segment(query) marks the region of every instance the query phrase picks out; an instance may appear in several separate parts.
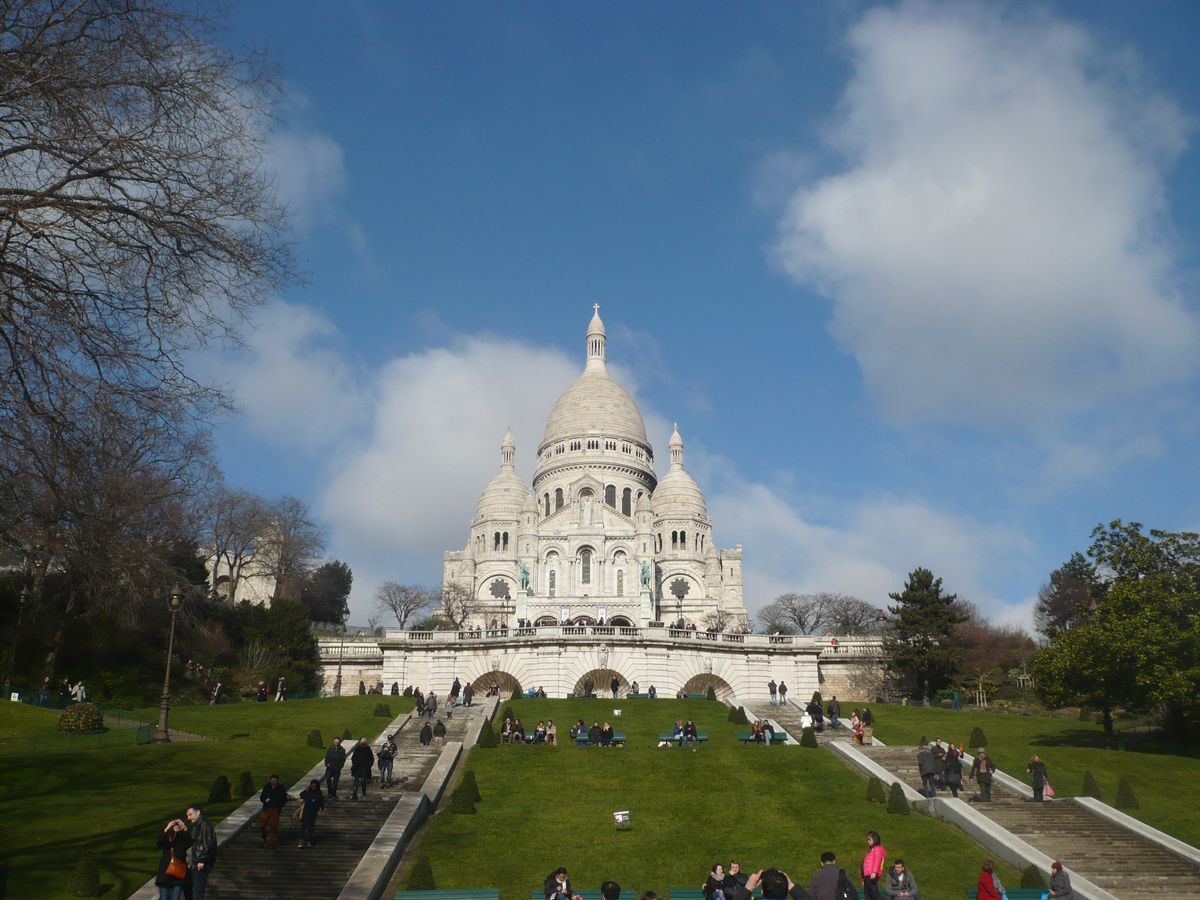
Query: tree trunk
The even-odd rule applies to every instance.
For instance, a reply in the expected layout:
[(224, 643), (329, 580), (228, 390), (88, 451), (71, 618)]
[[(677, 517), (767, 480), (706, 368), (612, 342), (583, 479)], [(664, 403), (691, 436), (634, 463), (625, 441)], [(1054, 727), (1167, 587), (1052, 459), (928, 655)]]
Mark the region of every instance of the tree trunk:
[(66, 629), (74, 614), (78, 596), (78, 591), (77, 587), (72, 587), (69, 592), (68, 599), (63, 615), (55, 634), (46, 662), (46, 676), (50, 679), (50, 684), (54, 685), (57, 679), (60, 652), (65, 639)]
[(1111, 708), (1106, 706), (1102, 708), (1104, 730), (1106, 747), (1112, 750), (1116, 746)]

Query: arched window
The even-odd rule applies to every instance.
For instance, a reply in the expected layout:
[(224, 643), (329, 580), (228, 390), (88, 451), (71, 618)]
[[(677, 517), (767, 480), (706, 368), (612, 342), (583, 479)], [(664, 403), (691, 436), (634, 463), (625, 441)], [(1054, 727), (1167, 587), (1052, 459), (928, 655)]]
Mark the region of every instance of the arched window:
[(550, 570), (548, 578), (548, 595), (552, 598), (556, 596), (556, 571)]
[(544, 496), (545, 512), (545, 516), (549, 516), (551, 512), (551, 506), (550, 495), (547, 491)]
[(555, 510), (561, 509), (564, 504), (563, 492), (561, 488), (557, 488), (555, 492)]
[(580, 552), (581, 572), (581, 584), (591, 584), (591, 574), (592, 550), (585, 548)]
[(681, 530), (680, 535), (680, 550), (687, 550), (686, 532)]
[(624, 596), (624, 572), (618, 569), (616, 581), (616, 594), (619, 598)]
[(606, 486), (605, 491), (605, 502), (607, 506), (614, 508), (616, 507), (616, 486), (611, 484)]
[(502, 550), (508, 551), (509, 534), (506, 532), (502, 532)]
[(494, 550), (497, 551), (500, 549), (501, 536), (499, 531), (494, 534)]
[(677, 551), (679, 542), (679, 533), (676, 531), (672, 531), (672, 549)]
[(627, 487), (623, 490), (622, 497), (622, 501), (621, 512), (627, 516), (631, 515), (632, 509), (632, 490)]

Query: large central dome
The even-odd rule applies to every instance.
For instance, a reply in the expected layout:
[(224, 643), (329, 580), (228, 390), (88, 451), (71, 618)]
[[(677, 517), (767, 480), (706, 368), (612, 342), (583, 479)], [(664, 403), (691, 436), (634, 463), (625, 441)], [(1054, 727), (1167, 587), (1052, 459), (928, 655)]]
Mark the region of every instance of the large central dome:
[(571, 438), (585, 438), (590, 435), (630, 441), (649, 448), (644, 422), (638, 407), (629, 393), (610, 376), (605, 365), (605, 330), (597, 310), (588, 329), (588, 356), (586, 370), (558, 399), (549, 415), (539, 453), (549, 445)]

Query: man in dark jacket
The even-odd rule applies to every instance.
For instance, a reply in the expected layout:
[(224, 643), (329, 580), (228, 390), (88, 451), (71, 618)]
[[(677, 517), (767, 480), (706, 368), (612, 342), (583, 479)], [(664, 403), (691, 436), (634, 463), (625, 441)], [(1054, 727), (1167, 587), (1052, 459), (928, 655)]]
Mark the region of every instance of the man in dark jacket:
[(827, 851), (820, 856), (821, 866), (813, 875), (810, 881), (809, 891), (814, 900), (838, 900), (837, 890), (839, 883), (840, 872), (836, 856), (833, 852)]
[(802, 886), (794, 884), (786, 873), (776, 868), (751, 873), (744, 887), (733, 887), (726, 894), (728, 900), (751, 900), (756, 888), (761, 888), (763, 900), (812, 900), (811, 896)]
[(342, 746), (342, 741), (341, 737), (335, 737), (332, 745), (327, 749), (324, 760), (326, 769), (325, 775), (330, 799), (337, 799), (337, 789), (341, 774), (345, 764), (347, 755), (345, 750)]
[(917, 757), (919, 771), (922, 781), (922, 793), (930, 799), (936, 796), (936, 784), (939, 767), (937, 761), (927, 745), (921, 744)]
[(588, 729), (588, 733), (589, 745), (593, 746), (597, 746), (601, 743), (602, 735), (602, 729), (597, 719), (594, 723), (592, 727)]
[(833, 728), (836, 729), (839, 727), (839, 718), (841, 714), (841, 710), (840, 703), (834, 694), (829, 703), (827, 710)]
[(275, 848), (277, 839), (281, 812), (288, 799), (286, 789), (282, 786), (277, 775), (272, 774), (269, 778), (267, 783), (260, 794), (262, 809), (259, 815), (259, 822), (261, 846)]
[(980, 802), (992, 802), (992, 784), (995, 768), (985, 749), (980, 749), (974, 760), (970, 771), (971, 777), (975, 779), (980, 789)]
[(620, 683), (618, 678), (614, 676), (611, 680), (610, 685), (613, 700), (619, 699), (618, 698)]
[(204, 815), (202, 806), (192, 805), (186, 811), (187, 820), (192, 824), (192, 843), (188, 851), (188, 858), (192, 881), (192, 900), (204, 900), (206, 884), (217, 855), (217, 841), (214, 828)]
[(356, 800), (360, 789), (365, 800), (367, 794), (367, 786), (371, 778), (371, 772), (374, 762), (374, 754), (367, 742), (367, 738), (363, 737), (354, 748), (350, 757), (353, 782), (352, 800)]
[(471, 706), (474, 693), (474, 688), (469, 682), (463, 689), (463, 705), (469, 707)]

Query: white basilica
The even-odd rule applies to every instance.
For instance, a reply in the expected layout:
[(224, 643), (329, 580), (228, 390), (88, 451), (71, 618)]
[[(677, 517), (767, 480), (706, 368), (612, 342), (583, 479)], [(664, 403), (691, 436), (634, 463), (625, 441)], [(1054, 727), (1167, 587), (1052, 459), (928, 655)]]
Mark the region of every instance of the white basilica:
[(748, 621), (742, 595), (742, 548), (715, 548), (703, 493), (684, 467), (684, 445), (677, 427), (669, 439), (669, 469), (659, 481), (642, 416), (632, 397), (609, 374), (605, 360), (606, 332), (597, 308), (588, 328), (586, 369), (561, 396), (551, 410), (538, 451), (532, 489), (514, 472), (516, 445), (509, 431), (501, 444), (500, 469), (481, 495), (465, 549), (444, 553), (444, 588), (466, 590), (476, 601), (470, 624), (484, 629), (531, 623), (536, 626), (601, 624), (636, 628), (663, 623), (723, 631), (735, 629)]

